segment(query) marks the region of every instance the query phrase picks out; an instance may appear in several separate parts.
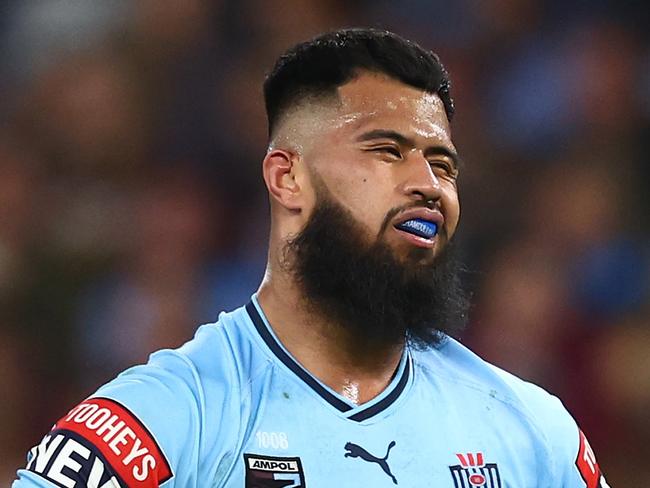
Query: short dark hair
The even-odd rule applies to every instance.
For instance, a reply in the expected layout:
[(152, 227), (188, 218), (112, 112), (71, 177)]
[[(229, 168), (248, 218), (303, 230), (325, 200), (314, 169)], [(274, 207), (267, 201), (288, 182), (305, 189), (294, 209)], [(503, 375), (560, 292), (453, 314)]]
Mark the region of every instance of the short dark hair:
[(455, 108), (450, 93), (450, 82), (448, 74), (436, 54), (423, 48), (416, 43), (405, 39), (389, 31), (369, 28), (352, 28), (330, 32), (292, 47), (279, 58), (264, 82), (264, 95), (270, 136), (281, 115), (290, 107), (308, 97), (334, 95), (338, 87), (353, 79), (363, 70), (385, 74), (408, 85), (436, 94), (440, 97), (445, 107), (447, 118), (451, 120)]

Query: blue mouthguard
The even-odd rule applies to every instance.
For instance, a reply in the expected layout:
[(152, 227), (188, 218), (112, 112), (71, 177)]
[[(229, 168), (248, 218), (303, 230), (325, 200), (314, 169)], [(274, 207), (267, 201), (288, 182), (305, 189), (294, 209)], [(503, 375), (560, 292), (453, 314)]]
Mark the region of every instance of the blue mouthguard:
[(437, 234), (438, 228), (437, 224), (423, 219), (411, 219), (396, 225), (396, 228), (424, 238), (431, 239)]

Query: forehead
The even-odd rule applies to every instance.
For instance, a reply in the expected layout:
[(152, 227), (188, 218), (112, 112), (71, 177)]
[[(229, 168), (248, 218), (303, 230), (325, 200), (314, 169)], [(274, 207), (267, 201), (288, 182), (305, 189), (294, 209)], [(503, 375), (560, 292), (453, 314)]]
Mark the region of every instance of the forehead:
[(335, 128), (347, 132), (357, 132), (374, 125), (384, 125), (388, 124), (391, 128), (410, 133), (415, 136), (433, 138), (451, 143), (450, 127), (443, 102), (437, 94), (428, 93), (385, 76), (373, 74), (363, 74), (338, 89), (340, 103), (337, 112)]

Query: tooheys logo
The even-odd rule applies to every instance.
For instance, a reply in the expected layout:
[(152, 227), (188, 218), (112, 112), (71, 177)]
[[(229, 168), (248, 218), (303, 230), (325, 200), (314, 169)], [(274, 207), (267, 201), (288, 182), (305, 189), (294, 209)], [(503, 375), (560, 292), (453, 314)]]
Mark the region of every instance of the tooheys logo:
[(579, 451), (575, 463), (585, 483), (587, 488), (610, 488), (605, 478), (601, 472), (594, 453), (586, 437), (582, 431), (579, 431)]
[(60, 485), (70, 488), (78, 486), (106, 487), (123, 485), (130, 487), (156, 487), (173, 476), (168, 462), (153, 437), (140, 421), (125, 407), (112, 400), (101, 398), (92, 398), (81, 403), (55, 424), (49, 435), (37, 446), (30, 451), (31, 458), (26, 468)]

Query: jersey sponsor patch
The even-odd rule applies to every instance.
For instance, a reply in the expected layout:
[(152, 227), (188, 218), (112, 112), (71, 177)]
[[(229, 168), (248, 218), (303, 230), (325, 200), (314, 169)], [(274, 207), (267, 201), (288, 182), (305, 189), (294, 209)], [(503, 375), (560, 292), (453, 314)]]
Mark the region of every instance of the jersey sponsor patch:
[(103, 488), (122, 487), (137, 487), (144, 488), (157, 487), (173, 476), (168, 462), (152, 435), (130, 411), (115, 401), (104, 398), (91, 398), (74, 407), (68, 414), (58, 421), (41, 443), (30, 450), (27, 469), (60, 486), (68, 488), (81, 487)]
[(449, 467), (454, 483), (455, 488), (502, 488), (502, 484), (500, 474), (496, 463), (485, 463), (483, 452), (474, 453), (456, 454), (460, 464)]
[(127, 488), (127, 484), (117, 476), (99, 450), (91, 443), (77, 434), (67, 431), (57, 431), (46, 435), (39, 445), (30, 450), (28, 463), (26, 469), (39, 475), (57, 486), (69, 488), (78, 487), (105, 488)]
[(595, 454), (583, 432), (579, 430), (579, 451), (575, 463), (581, 476), (585, 483), (587, 488), (610, 488), (601, 472), (600, 468), (596, 460)]
[(305, 488), (306, 486), (301, 462), (299, 457), (279, 457), (251, 454), (244, 454), (245, 470), (245, 488)]

